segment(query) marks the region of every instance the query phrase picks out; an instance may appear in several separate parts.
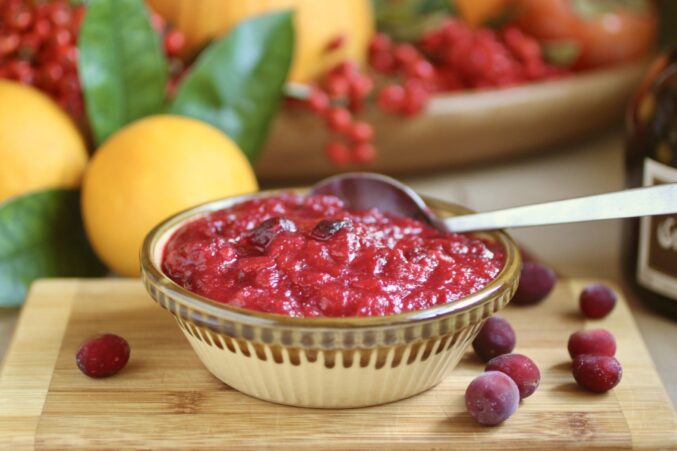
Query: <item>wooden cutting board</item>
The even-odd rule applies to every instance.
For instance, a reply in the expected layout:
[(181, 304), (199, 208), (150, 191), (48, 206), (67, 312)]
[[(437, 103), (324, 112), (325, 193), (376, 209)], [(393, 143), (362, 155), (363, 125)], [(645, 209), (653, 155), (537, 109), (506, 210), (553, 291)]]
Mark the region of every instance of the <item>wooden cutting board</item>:
[[(585, 280), (562, 280), (547, 301), (535, 307), (509, 307), (503, 312), (517, 331), (517, 351), (531, 356), (541, 367), (542, 381), (539, 391), (523, 402), (516, 414), (501, 426), (489, 428), (476, 425), (465, 412), (462, 395), (469, 381), (481, 372), (483, 366), (469, 350), (457, 369), (440, 385), (421, 395), (389, 405), (351, 410), (312, 410), (276, 405), (242, 395), (212, 377), (201, 365), (169, 314), (153, 303), (138, 280), (47, 280), (34, 285), (24, 308), (0, 376), (0, 445), (4, 449), (142, 448), (295, 449), (498, 449), (677, 449), (677, 419), (624, 300), (605, 321), (587, 321), (577, 313), (577, 296)], [(624, 373), (620, 386), (603, 395), (584, 392), (573, 382), (566, 345), (569, 334), (583, 327), (606, 327), (615, 333)], [(99, 380), (87, 378), (75, 367), (74, 356), (81, 341), (99, 332), (115, 332), (129, 339), (132, 351), (129, 365), (115, 377)]]

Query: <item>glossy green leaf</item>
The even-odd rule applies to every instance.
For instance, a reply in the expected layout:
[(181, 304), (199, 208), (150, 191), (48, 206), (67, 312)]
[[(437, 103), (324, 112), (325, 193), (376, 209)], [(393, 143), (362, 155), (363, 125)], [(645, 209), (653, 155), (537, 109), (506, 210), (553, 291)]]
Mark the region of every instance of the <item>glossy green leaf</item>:
[(28, 287), (33, 280), (46, 277), (69, 277), (94, 276), (103, 274), (105, 270), (90, 248), (83, 229), (79, 206), (79, 192), (74, 190), (53, 189), (30, 194), (12, 199), (0, 205), (0, 307), (15, 306), (22, 304)]
[(151, 25), (148, 12), (141, 0), (94, 0), (89, 3), (79, 36), (79, 74), (83, 89), (87, 113), (96, 142), (100, 144), (115, 131), (138, 118), (161, 112), (164, 107), (168, 68), (158, 38)]
[(203, 52), (179, 87), (170, 112), (200, 119), (215, 126), (223, 131), (235, 141), (249, 158), (253, 160), (264, 142), (270, 123), (278, 109), (292, 59), (294, 42), (294, 33), (291, 11), (272, 13), (244, 21), (225, 37), (213, 43)]

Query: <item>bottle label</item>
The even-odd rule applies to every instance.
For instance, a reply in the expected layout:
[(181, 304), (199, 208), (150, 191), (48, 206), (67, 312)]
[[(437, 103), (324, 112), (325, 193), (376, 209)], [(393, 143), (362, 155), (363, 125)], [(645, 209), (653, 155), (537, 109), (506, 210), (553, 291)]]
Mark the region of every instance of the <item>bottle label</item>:
[[(637, 278), (638, 283), (648, 289), (672, 299), (677, 302), (677, 214), (643, 217), (640, 221)], [(677, 182), (677, 169), (647, 158), (644, 160), (643, 185), (647, 186)]]

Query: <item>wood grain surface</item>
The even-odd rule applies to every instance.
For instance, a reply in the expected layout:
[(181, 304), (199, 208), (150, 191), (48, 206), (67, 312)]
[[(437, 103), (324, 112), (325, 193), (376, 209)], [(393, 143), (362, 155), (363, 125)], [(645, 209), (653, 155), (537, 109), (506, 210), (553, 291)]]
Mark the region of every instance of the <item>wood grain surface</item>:
[[(0, 446), (7, 449), (188, 448), (246, 449), (280, 448), (285, 449), (442, 449), (677, 449), (677, 419), (625, 303), (621, 302), (607, 320), (587, 321), (577, 313), (577, 295), (586, 280), (562, 280), (546, 302), (530, 308), (509, 307), (501, 313), (513, 323), (518, 339), (516, 351), (529, 355), (539, 364), (543, 376), (540, 390), (523, 402), (516, 414), (501, 426), (489, 428), (476, 425), (465, 412), (462, 395), (469, 381), (484, 367), (469, 351), (457, 369), (442, 383), (424, 394), (389, 405), (349, 410), (313, 410), (276, 405), (248, 397), (219, 382), (203, 368), (169, 314), (153, 303), (137, 280), (108, 280), (90, 281), (66, 280), (41, 281), (32, 287), (0, 376)], [(617, 337), (619, 359), (625, 368), (622, 383), (611, 392), (600, 396), (578, 389), (571, 376), (566, 344), (569, 333), (584, 327), (608, 327)], [(99, 380), (86, 378), (75, 366), (74, 355), (82, 340), (99, 332), (115, 332), (129, 339), (132, 351), (129, 365), (115, 377)]]

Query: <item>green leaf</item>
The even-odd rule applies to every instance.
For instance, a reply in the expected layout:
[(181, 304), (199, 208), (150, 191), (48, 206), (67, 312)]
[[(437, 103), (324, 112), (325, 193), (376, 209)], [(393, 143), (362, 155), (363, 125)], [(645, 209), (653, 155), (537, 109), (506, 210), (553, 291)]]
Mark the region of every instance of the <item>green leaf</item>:
[(0, 205), (0, 307), (17, 306), (22, 303), (28, 287), (33, 280), (46, 277), (95, 276), (105, 273), (105, 269), (97, 259), (89, 246), (82, 225), (79, 206), (79, 192), (74, 190), (56, 189), (33, 193), (12, 199)]
[(79, 37), (79, 74), (82, 85), (88, 117), (97, 143), (101, 143), (110, 135), (125, 125), (139, 118), (161, 112), (164, 107), (168, 68), (158, 38), (151, 25), (148, 12), (141, 0), (94, 0), (89, 3)]
[(572, 65), (580, 55), (581, 51), (581, 44), (575, 41), (563, 39), (561, 40), (546, 42), (542, 44), (542, 48), (546, 61), (552, 64), (562, 67), (568, 67)]
[(291, 11), (283, 11), (260, 16), (243, 22), (225, 37), (211, 44), (200, 56), (179, 87), (173, 103), (170, 108), (171, 112), (200, 119), (219, 128), (235, 141), (252, 162), (266, 138), (267, 130), (278, 108), (292, 59), (294, 42), (294, 31)]

